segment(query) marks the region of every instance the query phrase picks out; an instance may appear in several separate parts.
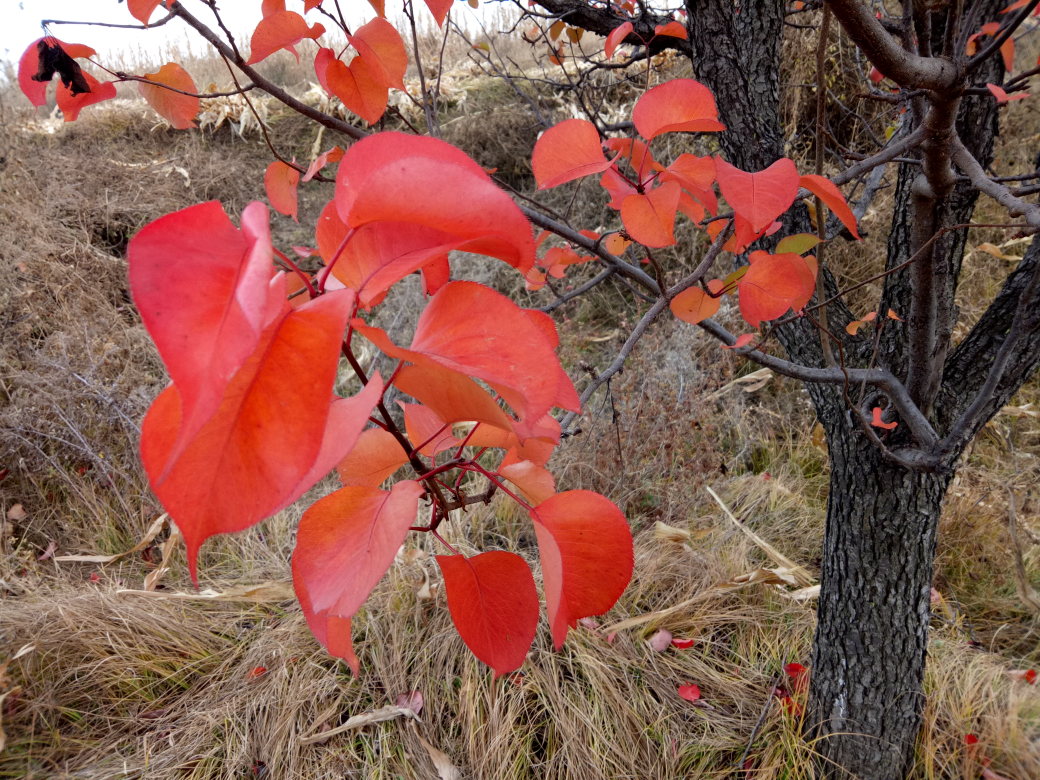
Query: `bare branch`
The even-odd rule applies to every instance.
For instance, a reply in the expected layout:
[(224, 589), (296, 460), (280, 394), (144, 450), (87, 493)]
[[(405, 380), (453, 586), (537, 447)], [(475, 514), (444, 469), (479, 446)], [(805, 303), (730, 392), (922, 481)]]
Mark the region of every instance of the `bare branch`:
[(953, 140), (953, 161), (969, 178), (974, 187), (995, 200), (1007, 209), (1011, 217), (1024, 216), (1029, 226), (1033, 228), (1040, 228), (1040, 206), (1028, 203), (1014, 196), (1007, 187), (989, 178), (981, 165), (971, 154), (959, 139)]

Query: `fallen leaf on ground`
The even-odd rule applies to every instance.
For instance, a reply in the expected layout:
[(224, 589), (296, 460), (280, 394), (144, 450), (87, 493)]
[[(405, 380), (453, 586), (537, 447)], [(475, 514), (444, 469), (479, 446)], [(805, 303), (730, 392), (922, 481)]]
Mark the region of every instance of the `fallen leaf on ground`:
[(653, 651), (658, 653), (663, 652), (668, 649), (671, 644), (673, 637), (671, 632), (664, 629), (660, 629), (648, 640), (648, 644)]
[(688, 701), (695, 702), (699, 700), (701, 695), (698, 685), (689, 684), (688, 685), (680, 686), (678, 690), (680, 697)]
[(258, 603), (280, 602), (295, 599), (295, 594), (291, 582), (271, 581), (255, 585), (237, 586), (223, 592), (208, 589), (197, 592), (161, 592), (130, 589), (119, 589), (117, 594), (127, 594), (142, 595), (165, 599), (182, 600), (239, 601)]
[(345, 731), (391, 720), (402, 716), (419, 722), (417, 715), (410, 709), (394, 705), (390, 705), (379, 709), (353, 716), (339, 726), (328, 731), (300, 738), (298, 744), (305, 745), (322, 741)]
[(37, 558), (38, 561), (45, 561), (53, 556), (53, 554), (56, 550), (57, 544), (55, 541), (50, 541), (44, 553)]
[(20, 503), (18, 503), (11, 506), (7, 512), (7, 519), (11, 521), (19, 521), (24, 519), (27, 517), (27, 513), (24, 508)]
[(423, 694), (419, 691), (412, 691), (408, 693), (399, 695), (397, 699), (397, 706), (402, 708), (409, 709), (417, 715), (421, 712), (424, 704)]
[(433, 746), (419, 734), (417, 729), (411, 724), (415, 734), (426, 750), (436, 770), (440, 780), (459, 780), (461, 777), (459, 770), (453, 765), (449, 757), (443, 752)]
[(124, 552), (111, 555), (91, 555), (87, 554), (81, 555), (76, 554), (70, 555), (56, 556), (55, 560), (59, 562), (85, 562), (103, 564), (111, 563), (123, 557), (139, 552), (149, 546), (162, 529), (169, 515), (164, 513), (155, 520), (138, 543), (132, 548)]

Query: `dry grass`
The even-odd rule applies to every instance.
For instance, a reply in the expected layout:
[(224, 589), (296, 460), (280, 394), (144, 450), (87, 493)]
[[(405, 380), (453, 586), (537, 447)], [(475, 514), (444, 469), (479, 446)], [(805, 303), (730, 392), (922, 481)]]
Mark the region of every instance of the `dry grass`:
[[(768, 587), (714, 588), (769, 563), (765, 554), (732, 528), (702, 488), (712, 486), (743, 521), (796, 562), (818, 572), (827, 490), (826, 443), (813, 443), (813, 410), (797, 383), (776, 377), (752, 394), (727, 383), (754, 370), (673, 321), (655, 326), (587, 418), (585, 434), (564, 445), (551, 465), (561, 487), (598, 489), (625, 509), (637, 542), (633, 584), (597, 630), (579, 626), (559, 653), (552, 651), (544, 624), (521, 674), (497, 680), (466, 651), (450, 624), (436, 566), (424, 558), (396, 563), (354, 622), (361, 680), (325, 654), (310, 635), (295, 602), (244, 603), (170, 599), (190, 587), (180, 551), (158, 597), (128, 595), (157, 564), (159, 544), (107, 567), (36, 560), (53, 540), (59, 552), (115, 552), (131, 548), (158, 511), (136, 462), (137, 421), (166, 378), (128, 297), (123, 256), (128, 237), (149, 218), (215, 197), (234, 215), (260, 193), (268, 152), (255, 135), (154, 131), (148, 114), (99, 111), (48, 137), (26, 136), (12, 113), (4, 115), (0, 169), (0, 469), (0, 513), (19, 503), (26, 509), (0, 532), (0, 663), (28, 643), (36, 648), (10, 664), (2, 715), (8, 744), (0, 755), (0, 778), (435, 777), (420, 736), (449, 755), (468, 778), (811, 778), (811, 746), (800, 740), (798, 720), (768, 696), (786, 662), (808, 663), (814, 620), (812, 605), (793, 603)], [(1040, 501), (1035, 493), (1040, 421), (1002, 416), (979, 437), (953, 487), (943, 521), (935, 584), (945, 598), (936, 608), (926, 685), (928, 701), (914, 778), (975, 778), (982, 758), (1011, 780), (1040, 777), (1040, 692), (1005, 673), (1040, 662), (1036, 624), (1014, 596), (1004, 483), (1016, 489), (1022, 527), (1040, 528)], [(515, 186), (530, 187), (527, 159), (537, 133), (501, 83), (484, 84), (449, 112), (446, 132), (484, 165), (498, 166)], [(203, 589), (287, 579), (296, 522), (309, 501), (334, 489), (329, 480), (300, 502), (252, 531), (207, 543), (200, 567)], [(573, 376), (610, 360), (640, 310), (606, 288), (561, 310), (562, 355)], [(538, 568), (534, 536), (511, 505), (497, 501), (451, 524), (449, 541), (465, 550), (509, 548)], [(302, 746), (299, 736), (393, 702), (410, 689), (422, 691), (426, 701), (417, 730), (394, 720)], [(1009, 263), (975, 251), (968, 256), (961, 294), (966, 322), (977, 316)], [(851, 277), (883, 258), (887, 190), (868, 217), (869, 240), (832, 253), (832, 264)], [(301, 186), (301, 224), (274, 217), (275, 240), (281, 246), (312, 243), (309, 226), (330, 195), (329, 184)], [(272, 120), (272, 140), (282, 153), (307, 157), (316, 136), (304, 122), (288, 117)], [(464, 272), (524, 298), (513, 273), (480, 260), (465, 260)], [(407, 331), (418, 312), (418, 296), (406, 286), (390, 305), (392, 334)], [(643, 640), (659, 627), (696, 640), (692, 650), (653, 653)], [(595, 228), (613, 216), (592, 192), (576, 201), (574, 220)], [(700, 238), (683, 228), (679, 248), (662, 254), (670, 271), (687, 266)], [(1008, 138), (1029, 138), (1030, 109), (1020, 103), (1008, 112)], [(657, 520), (693, 532), (689, 546), (654, 539)], [(1029, 162), (1026, 141), (999, 151), (1013, 173)], [(670, 609), (607, 642), (610, 623)], [(679, 699), (676, 687), (689, 681), (701, 686), (700, 707)], [(786, 57), (793, 86), (806, 79), (804, 61)], [(424, 567), (433, 580), (434, 599), (417, 598)], [(567, 210), (571, 193), (557, 190), (544, 197), (555, 208)], [(1035, 381), (1013, 403), (1040, 402)], [(867, 290), (853, 304), (867, 310), (878, 294)], [(425, 537), (411, 543), (427, 555), (435, 552)], [(749, 746), (750, 772), (734, 767)], [(727, 322), (738, 316), (728, 301), (720, 315)], [(964, 746), (967, 732), (980, 737), (975, 749)], [(789, 98), (793, 126), (803, 115)], [(1026, 559), (1035, 573), (1037, 545)]]

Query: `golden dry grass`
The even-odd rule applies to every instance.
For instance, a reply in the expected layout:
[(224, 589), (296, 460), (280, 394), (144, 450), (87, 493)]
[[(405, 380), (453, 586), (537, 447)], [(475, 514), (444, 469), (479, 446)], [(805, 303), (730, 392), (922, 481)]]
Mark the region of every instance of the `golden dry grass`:
[[(131, 594), (158, 562), (161, 536), (143, 552), (106, 566), (36, 560), (53, 540), (61, 553), (129, 550), (159, 512), (136, 461), (136, 425), (166, 376), (126, 294), (124, 251), (129, 235), (148, 219), (201, 200), (219, 198), (233, 215), (260, 193), (267, 152), (256, 136), (151, 131), (154, 119), (142, 114), (99, 112), (49, 137), (25, 136), (12, 113), (4, 114), (0, 176), (0, 467), (0, 514), (22, 504), (0, 534), (0, 664), (27, 644), (35, 648), (11, 663), (0, 692), (21, 689), (0, 704), (8, 743), (0, 755), (1, 778), (435, 778), (422, 738), (449, 755), (467, 778), (810, 778), (812, 748), (800, 739), (798, 720), (769, 695), (787, 662), (808, 664), (814, 620), (812, 605), (789, 601), (770, 586), (715, 587), (771, 563), (764, 553), (733, 527), (703, 489), (712, 486), (741, 520), (791, 559), (818, 573), (827, 491), (826, 444), (814, 441), (812, 408), (797, 383), (776, 377), (752, 394), (729, 382), (754, 370), (672, 320), (655, 326), (587, 418), (584, 435), (566, 443), (551, 465), (561, 487), (598, 489), (624, 508), (637, 542), (634, 582), (598, 629), (582, 626), (554, 653), (544, 621), (522, 673), (497, 680), (467, 652), (450, 624), (436, 566), (422, 555), (396, 563), (354, 622), (363, 675), (356, 681), (311, 638), (295, 601), (225, 602), (169, 598), (191, 590), (180, 550), (156, 597)], [(1016, 489), (1022, 527), (1040, 528), (1036, 481), (1040, 420), (1002, 416), (979, 437), (949, 495), (934, 581), (944, 598), (935, 611), (926, 685), (928, 697), (914, 778), (978, 778), (981, 758), (1011, 780), (1040, 777), (1040, 692), (1005, 673), (1040, 663), (1036, 624), (1014, 596), (1004, 484)], [(304, 506), (334, 488), (330, 479), (297, 504), (252, 531), (207, 543), (200, 565), (203, 589), (288, 580), (295, 525)], [(481, 161), (521, 183), (536, 131), (521, 123), (499, 83), (471, 96), (447, 132)], [(579, 362), (604, 366), (639, 311), (605, 289), (559, 311), (565, 364), (577, 376)], [(466, 551), (496, 547), (518, 552), (539, 572), (533, 534), (510, 504), (498, 501), (451, 522), (448, 541)], [(426, 698), (419, 727), (395, 720), (334, 736), (323, 744), (301, 744), (300, 737), (389, 704), (413, 689)], [(868, 217), (869, 240), (831, 253), (832, 263), (851, 278), (883, 258), (888, 208), (885, 190)], [(980, 312), (1009, 262), (972, 251), (960, 293), (968, 322)], [(327, 184), (301, 187), (301, 226), (275, 216), (273, 228), (278, 245), (312, 243), (307, 227), (330, 195)], [(304, 157), (314, 142), (314, 129), (290, 117), (272, 122), (275, 145)], [(690, 650), (653, 653), (644, 640), (660, 627), (696, 641)], [(471, 272), (523, 298), (515, 278), (497, 267), (467, 260)], [(579, 201), (577, 218), (593, 227), (608, 216), (598, 195)], [(1008, 112), (1009, 137), (1029, 138), (1029, 109), (1020, 103)], [(697, 239), (690, 230), (665, 260), (671, 269), (688, 264)], [(654, 538), (657, 521), (693, 532), (688, 546)], [(611, 623), (661, 613), (607, 641)], [(677, 686), (692, 681), (703, 693), (696, 707), (678, 697)], [(414, 291), (402, 293), (403, 327), (416, 316)], [(1007, 144), (1003, 159), (1028, 166), (1029, 156)], [(424, 568), (433, 581), (433, 599), (418, 598)], [(1035, 380), (1013, 403), (1040, 402)], [(425, 536), (408, 544), (427, 556), (435, 552)], [(565, 210), (570, 193), (556, 192), (546, 202)], [(870, 307), (878, 294), (868, 289), (853, 304)], [(805, 114), (788, 95), (792, 127)], [(1040, 546), (1033, 545), (1026, 560), (1035, 573)], [(733, 323), (739, 315), (726, 303), (720, 317)], [(968, 246), (1001, 238), (981, 233)], [(785, 84), (807, 79), (794, 68)], [(736, 765), (747, 749), (750, 770)]]

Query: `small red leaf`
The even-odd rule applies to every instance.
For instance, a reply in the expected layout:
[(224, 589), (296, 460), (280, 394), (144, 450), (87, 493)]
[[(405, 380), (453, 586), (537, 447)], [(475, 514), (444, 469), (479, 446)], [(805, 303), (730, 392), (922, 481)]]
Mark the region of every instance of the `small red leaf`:
[(674, 232), (674, 224), (681, 188), (678, 183), (673, 181), (664, 183), (647, 194), (633, 194), (625, 197), (621, 207), (621, 217), (627, 232), (635, 241), (652, 248), (669, 246), (675, 243)]
[[(443, 22), (451, 8), (453, 4), (453, 0), (425, 0), (426, 4), (437, 22), (438, 26), (443, 26)], [(377, 0), (381, 5), (384, 0)], [(380, 11), (380, 16), (384, 15)]]
[(671, 645), (677, 649), (683, 650), (691, 648), (694, 644), (695, 640), (691, 638), (672, 638)]
[(532, 156), (532, 167), (539, 189), (548, 189), (578, 178), (604, 171), (612, 165), (603, 154), (598, 131), (592, 123), (582, 119), (569, 119), (555, 125), (544, 132), (537, 141)]
[(132, 16), (147, 27), (151, 16), (154, 11), (160, 4), (161, 0), (127, 0), (127, 7)]
[(615, 164), (622, 159), (626, 161), (630, 169), (636, 172), (637, 180), (642, 181), (657, 167), (653, 157), (650, 153), (647, 144), (638, 139), (626, 138), (612, 138), (606, 140), (602, 145), (619, 154), (614, 159)]
[(305, 38), (318, 39), (326, 30), (319, 22), (309, 27), (302, 15), (291, 11), (277, 11), (263, 18), (253, 32), (250, 42), (251, 55), (247, 64), (252, 65), (265, 59), (283, 47), (295, 55), (298, 62), (299, 56), (293, 46)]
[(687, 685), (681, 686), (677, 689), (680, 697), (690, 702), (695, 702), (699, 700), (701, 696), (699, 686), (692, 684)]
[(496, 678), (519, 668), (523, 663), (536, 633), (539, 608), (537, 591), (529, 567), (520, 556), (504, 551), (491, 551), (468, 559), (461, 555), (436, 556), (443, 574), (448, 607), (459, 634), (475, 656), (493, 669)]
[(329, 61), (324, 75), (328, 90), (342, 101), (346, 108), (363, 119), (371, 125), (377, 122), (385, 111), (388, 102), (389, 88), (377, 81), (373, 77), (366, 61), (362, 56), (355, 56), (348, 67), (339, 58)]
[(438, 453), (458, 446), (460, 442), (452, 433), (450, 424), (445, 423), (429, 408), (420, 404), (410, 404), (402, 401), (398, 401), (399, 406), (403, 409), (407, 434), (413, 446), (420, 448), (420, 453), (428, 457), (435, 457)]
[(588, 491), (576, 490), (557, 494), (530, 510), (535, 526), (543, 572), (545, 600), (555, 646), (558, 650), (563, 645), (569, 627), (573, 628), (580, 618), (602, 614), (609, 610), (623, 593), (631, 578), (634, 563), (631, 533), (624, 514), (604, 496)]
[(789, 158), (782, 158), (765, 170), (754, 173), (743, 172), (718, 157), (716, 164), (717, 181), (723, 196), (733, 209), (749, 222), (751, 229), (757, 233), (765, 230), (782, 214), (788, 210), (795, 200), (800, 185), (798, 172), (794, 163)]
[(298, 222), (298, 198), (297, 189), (300, 178), (300, 171), (277, 159), (269, 165), (265, 174), (265, 188), (268, 199), (273, 209), (292, 218)]
[(655, 28), (655, 36), (667, 36), (680, 38), (684, 40), (688, 38), (686, 27), (678, 21), (672, 21), (665, 25), (657, 25)]
[(302, 179), (303, 182), (308, 182), (327, 164), (338, 162), (342, 157), (344, 152), (337, 144), (329, 150), (321, 154), (311, 163)]
[(267, 673), (266, 667), (262, 666), (257, 666), (252, 669), (247, 675), (247, 679), (251, 681), (256, 679), (262, 676)]
[(408, 66), (408, 59), (403, 41), (394, 26), (384, 19), (378, 17), (355, 29), (355, 34), (347, 36), (349, 42), (364, 60), (369, 73), (374, 81), (384, 87), (405, 90), (403, 78)]
[(965, 735), (964, 740), (965, 744), (970, 746), (977, 744), (979, 740), (977, 736), (969, 733)]
[(733, 345), (722, 345), (722, 349), (739, 349), (744, 347), (751, 343), (754, 338), (754, 334), (743, 334), (736, 339)]
[(633, 30), (633, 26), (631, 22), (626, 21), (610, 32), (606, 39), (604, 47), (604, 55), (607, 60), (611, 59), (617, 47)]
[(856, 218), (838, 187), (824, 177), (812, 174), (800, 176), (800, 185), (807, 189), (822, 200), (826, 205), (843, 223), (856, 240), (860, 240)]
[[(138, 82), (138, 91), (155, 111), (168, 121), (174, 129), (185, 129), (198, 126), (192, 121), (198, 112), (200, 103), (199, 98), (181, 94), (162, 87)], [(189, 74), (177, 63), (166, 63), (156, 73), (144, 74), (143, 78), (185, 92), (196, 93), (196, 87)]]
[(658, 135), (669, 132), (712, 132), (725, 130), (725, 126), (718, 121), (715, 99), (708, 88), (693, 79), (672, 79), (645, 92), (638, 100), (633, 111), (633, 120), (637, 130), (645, 139), (650, 140)]
[(891, 430), (896, 428), (898, 424), (895, 422), (887, 423), (882, 420), (882, 416), (883, 410), (879, 407), (874, 407), (872, 413), (873, 415), (871, 424), (875, 427), (881, 428), (887, 430)]

